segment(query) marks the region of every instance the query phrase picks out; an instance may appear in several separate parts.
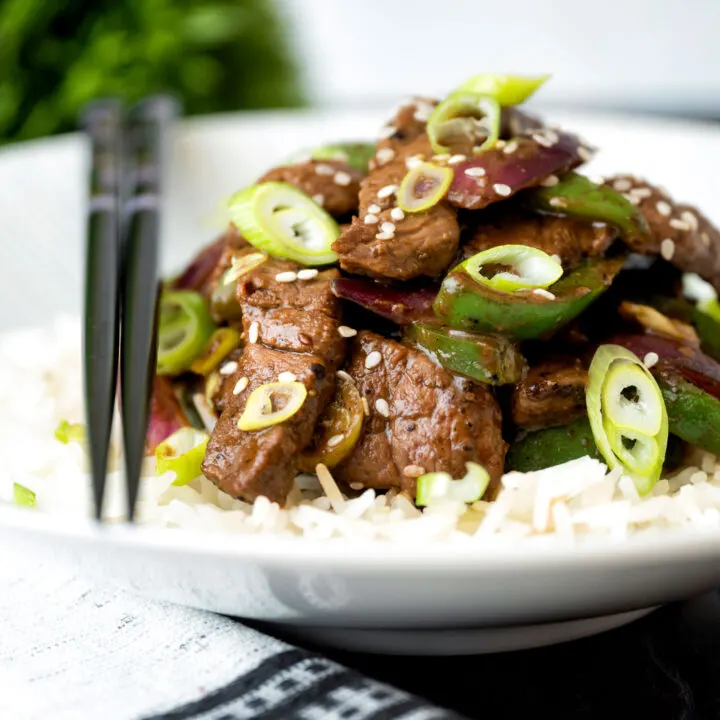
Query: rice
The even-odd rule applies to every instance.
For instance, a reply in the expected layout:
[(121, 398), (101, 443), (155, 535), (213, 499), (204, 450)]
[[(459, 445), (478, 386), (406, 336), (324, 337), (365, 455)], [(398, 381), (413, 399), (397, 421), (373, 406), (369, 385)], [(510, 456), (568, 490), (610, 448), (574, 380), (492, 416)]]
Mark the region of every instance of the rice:
[[(377, 494), (372, 488), (345, 495), (325, 466), (319, 467), (319, 476), (299, 475), (284, 509), (262, 497), (251, 504), (229, 497), (203, 476), (183, 487), (172, 486), (172, 473), (157, 477), (152, 458), (144, 463), (138, 506), (138, 521), (148, 525), (238, 534), (391, 542), (451, 542), (483, 545), (546, 540), (568, 545), (599, 538), (622, 540), (636, 536), (687, 530), (720, 531), (720, 463), (714, 455), (694, 448), (687, 466), (661, 479), (649, 495), (640, 497), (631, 479), (587, 456), (543, 471), (504, 474), (496, 502), (479, 501), (469, 507), (451, 500), (421, 511), (402, 493)], [(86, 450), (76, 443), (63, 444), (53, 436), (60, 421), (83, 422), (80, 324), (75, 318), (59, 317), (51, 327), (14, 331), (0, 335), (0, 454), (3, 472), (0, 478), (0, 503), (12, 503), (14, 481), (36, 492), (36, 510), (69, 518), (89, 515), (93, 511)], [(125, 501), (121, 479), (120, 433), (116, 426), (110, 460), (105, 517), (115, 521), (123, 521)]]

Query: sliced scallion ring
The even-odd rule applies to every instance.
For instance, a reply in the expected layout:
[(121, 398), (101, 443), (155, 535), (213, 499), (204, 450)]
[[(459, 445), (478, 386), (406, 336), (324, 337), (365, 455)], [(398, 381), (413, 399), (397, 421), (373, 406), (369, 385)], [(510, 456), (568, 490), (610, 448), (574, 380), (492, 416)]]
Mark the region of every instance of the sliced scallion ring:
[(501, 114), (500, 104), (492, 97), (471, 92), (458, 92), (450, 95), (434, 109), (428, 120), (427, 133), (434, 153), (447, 153), (473, 155), (493, 147), (499, 137)]
[(231, 258), (231, 266), (222, 276), (219, 283), (224, 286), (229, 285), (237, 280), (242, 276), (264, 263), (268, 258), (267, 254), (260, 252), (256, 252), (237, 257)]
[(462, 265), (466, 271), (475, 281), (500, 292), (510, 292), (547, 287), (558, 281), (563, 273), (563, 266), (546, 253), (536, 248), (522, 245), (500, 245), (481, 252), (467, 259)]
[(300, 382), (276, 382), (262, 385), (255, 389), (248, 397), (244, 411), (237, 424), (239, 429), (245, 431), (259, 430), (283, 422), (291, 417), (300, 410), (307, 396), (307, 390), (304, 384)]
[(431, 163), (420, 163), (408, 171), (401, 183), (397, 195), (397, 204), (402, 210), (409, 213), (419, 212), (429, 209), (441, 201), (448, 191), (453, 178), (453, 172), (450, 168), (438, 166)]
[(191, 366), (190, 370), (194, 373), (205, 376), (215, 370), (230, 352), (239, 346), (241, 338), (240, 333), (235, 329), (228, 327), (223, 327), (214, 331), (201, 353), (194, 361)]
[(70, 423), (66, 420), (62, 420), (56, 429), (54, 435), (57, 440), (64, 444), (69, 444), (71, 441), (79, 444), (84, 444), (86, 440), (86, 427), (84, 424), (76, 423)]
[(480, 94), (494, 98), (503, 107), (514, 106), (522, 103), (526, 100), (549, 79), (550, 75), (545, 75), (538, 77), (526, 77), (520, 76), (484, 73), (471, 77), (459, 86), (458, 91), (462, 91)]
[(587, 412), (596, 445), (610, 469), (620, 467), (633, 479), (640, 494), (648, 493), (660, 477), (666, 453), (668, 437), (668, 415), (659, 386), (652, 375), (636, 355), (621, 346), (609, 344), (600, 346), (594, 356), (589, 369), (586, 397)]
[(209, 437), (207, 433), (193, 428), (185, 427), (178, 430), (156, 446), (155, 452), (156, 466), (156, 472), (158, 476), (170, 471), (175, 474), (175, 478), (171, 485), (180, 486), (187, 484), (202, 474), (201, 466), (206, 450)]
[(336, 262), (337, 254), (330, 248), (339, 235), (339, 228), (335, 220), (309, 197), (290, 184), (281, 182), (264, 182), (245, 189), (235, 194), (231, 199), (229, 209), (231, 220), (246, 240), (259, 250), (277, 258), (289, 259), (305, 265), (321, 265)]
[(416, 501), (417, 506), (428, 506), (444, 500), (452, 500), (469, 504), (478, 501), (486, 491), (490, 481), (490, 476), (482, 465), (471, 462), (466, 462), (466, 474), (462, 479), (454, 480), (450, 474), (443, 472), (432, 472), (421, 475), (417, 480)]
[(24, 486), (14, 481), (13, 486), (13, 498), (15, 506), (30, 508), (34, 508), (36, 501), (36, 496), (35, 492)]
[(198, 292), (184, 290), (163, 292), (160, 303), (160, 314), (158, 338), (157, 365), (158, 373), (164, 375), (177, 375), (189, 370), (193, 362), (202, 351), (215, 328), (205, 299)]

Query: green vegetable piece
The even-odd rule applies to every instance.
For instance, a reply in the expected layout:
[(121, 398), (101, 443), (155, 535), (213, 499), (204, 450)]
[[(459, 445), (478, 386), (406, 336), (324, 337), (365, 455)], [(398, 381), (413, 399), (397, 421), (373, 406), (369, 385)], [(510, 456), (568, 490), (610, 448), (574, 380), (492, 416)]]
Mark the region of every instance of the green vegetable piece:
[(36, 494), (28, 488), (16, 482), (13, 485), (13, 492), (14, 504), (21, 507), (32, 508), (35, 506), (36, 500)]
[(201, 466), (205, 453), (209, 437), (207, 433), (191, 428), (185, 427), (176, 431), (157, 446), (155, 451), (156, 467), (156, 472), (158, 476), (170, 471), (176, 475), (171, 485), (180, 486), (187, 484), (202, 474)]
[(595, 442), (609, 468), (621, 467), (624, 473), (632, 477), (639, 494), (647, 494), (660, 477), (666, 453), (669, 428), (668, 415), (660, 388), (651, 373), (635, 354), (618, 345), (606, 344), (598, 348), (590, 365), (586, 393), (586, 407)]
[(433, 151), (440, 154), (446, 153), (471, 155), (476, 154), (493, 147), (499, 137), (501, 117), (501, 109), (499, 103), (492, 97), (471, 92), (458, 92), (450, 95), (435, 107), (427, 122), (427, 132)]
[(520, 437), (510, 446), (506, 459), (506, 471), (528, 472), (547, 468), (586, 456), (586, 455), (602, 461), (602, 457), (596, 446), (589, 420), (586, 416), (564, 426), (546, 428), (528, 433)]
[(160, 375), (178, 375), (189, 370), (194, 360), (200, 355), (213, 332), (215, 328), (205, 299), (198, 292), (184, 290), (180, 291), (164, 291), (161, 297), (158, 339), (157, 370)]
[(480, 332), (500, 333), (522, 340), (547, 337), (580, 314), (607, 289), (624, 262), (623, 258), (605, 259), (600, 258), (587, 261), (547, 289), (554, 297), (549, 297), (545, 289), (505, 293), (499, 292), (475, 281), (467, 272), (462, 263), (452, 270), (444, 280), (434, 304), (434, 312), (446, 325), (458, 329)]
[(274, 257), (293, 260), (304, 265), (320, 265), (334, 263), (338, 256), (331, 248), (340, 233), (338, 225), (333, 218), (305, 194), (290, 184), (281, 182), (264, 182), (252, 186), (237, 193), (231, 198), (229, 206), (231, 220), (246, 240), (256, 248)]
[(370, 159), (374, 156), (376, 148), (375, 143), (355, 142), (338, 142), (314, 148), (310, 151), (301, 152), (291, 157), (290, 162), (295, 163), (305, 160), (309, 156), (312, 160), (339, 161), (344, 162), (352, 169), (360, 172), (367, 173)]
[(550, 74), (537, 77), (527, 77), (511, 75), (493, 74), (477, 74), (459, 85), (458, 91), (476, 93), (492, 97), (503, 107), (507, 107), (521, 104), (533, 94), (550, 78)]
[(54, 435), (57, 440), (64, 444), (68, 444), (71, 442), (84, 443), (86, 438), (86, 429), (84, 424), (76, 423), (70, 423), (66, 420), (62, 420), (56, 429)]
[(653, 369), (653, 374), (661, 390), (667, 412), (670, 430), (674, 435), (691, 444), (713, 453), (720, 454), (720, 401), (681, 376), (678, 372), (667, 366), (656, 365)]
[(416, 502), (417, 506), (429, 506), (447, 500), (471, 503), (478, 501), (486, 491), (490, 481), (490, 476), (482, 465), (471, 462), (466, 462), (466, 476), (455, 481), (449, 473), (441, 472), (433, 472), (422, 475), (417, 479)]
[(701, 341), (703, 351), (714, 358), (720, 360), (720, 303), (714, 287), (695, 273), (685, 273), (682, 278), (683, 292), (685, 296), (694, 302), (690, 318), (696, 329)]
[(648, 238), (650, 233), (646, 220), (638, 208), (634, 206), (621, 194), (612, 188), (596, 184), (580, 174), (569, 172), (561, 177), (558, 183), (549, 187), (535, 187), (527, 193), (527, 202), (535, 209), (550, 213), (586, 219), (601, 222), (605, 222), (618, 228), (627, 242), (632, 245)]
[(525, 360), (514, 343), (503, 336), (472, 333), (419, 323), (407, 326), (404, 331), (404, 339), (418, 346), (432, 356), (449, 371), (462, 374), (477, 381), (493, 385), (500, 385), (518, 382), (521, 378)]

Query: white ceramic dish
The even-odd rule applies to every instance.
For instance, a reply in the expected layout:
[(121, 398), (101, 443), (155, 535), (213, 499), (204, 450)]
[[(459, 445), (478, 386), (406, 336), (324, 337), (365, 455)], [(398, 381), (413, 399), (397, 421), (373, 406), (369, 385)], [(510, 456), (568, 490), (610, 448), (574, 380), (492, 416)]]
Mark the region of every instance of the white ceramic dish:
[[(658, 540), (602, 541), (583, 548), (499, 547), (491, 551), (445, 546), (376, 545), (234, 536), (198, 535), (179, 531), (96, 526), (4, 508), (0, 513), (0, 546), (27, 554), (30, 573), (33, 553), (57, 555), (58, 561), (78, 564), (101, 580), (116, 583), (147, 595), (218, 612), (286, 624), (292, 632), (342, 647), (393, 652), (483, 652), (535, 646), (587, 635), (630, 621), (657, 606), (708, 590), (720, 583), (720, 535), (716, 533), (669, 534)], [(49, 322), (48, 309), (78, 313), (81, 306), (84, 171), (85, 153), (81, 140), (73, 136), (12, 148), (0, 153), (0, 226), (0, 330)], [(221, 201), (278, 159), (300, 148), (332, 138), (372, 137), (386, 113), (280, 113), (222, 117), (185, 123), (173, 134), (167, 224), (164, 230), (165, 269), (173, 269), (224, 225)], [(602, 150), (590, 171), (605, 172), (630, 171), (664, 185), (677, 197), (695, 203), (718, 223), (716, 168), (720, 167), (720, 130), (712, 127), (623, 117), (555, 113), (552, 119), (578, 131)]]

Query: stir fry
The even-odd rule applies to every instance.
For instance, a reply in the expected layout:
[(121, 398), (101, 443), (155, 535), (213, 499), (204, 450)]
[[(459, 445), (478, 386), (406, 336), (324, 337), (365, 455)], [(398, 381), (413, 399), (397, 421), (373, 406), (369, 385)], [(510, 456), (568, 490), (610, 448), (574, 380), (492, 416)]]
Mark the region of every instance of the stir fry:
[(231, 197), (229, 229), (166, 285), (161, 304), (157, 374), (148, 450), (182, 485), (202, 473), (230, 496), (252, 501), (262, 495), (283, 506), (299, 472), (328, 472), (350, 493), (369, 488), (402, 492), (422, 507), (447, 498), (469, 502), (494, 499), (502, 474), (510, 470), (533, 471), (589, 455), (630, 476), (641, 496), (650, 492), (664, 471), (677, 466), (691, 445), (720, 454), (720, 232), (695, 208), (675, 202), (666, 191), (627, 174), (592, 182), (581, 170), (597, 151), (571, 132), (548, 126), (519, 107), (549, 79), (483, 74), (469, 79), (443, 99), (414, 98), (386, 124), (377, 143), (337, 141), (299, 153)]

